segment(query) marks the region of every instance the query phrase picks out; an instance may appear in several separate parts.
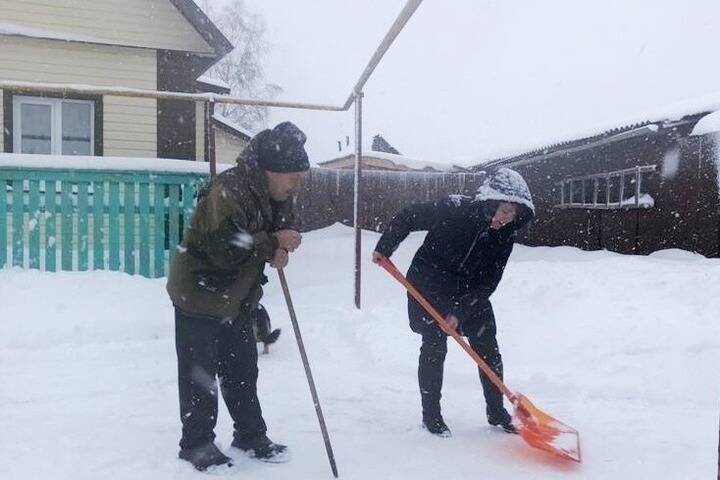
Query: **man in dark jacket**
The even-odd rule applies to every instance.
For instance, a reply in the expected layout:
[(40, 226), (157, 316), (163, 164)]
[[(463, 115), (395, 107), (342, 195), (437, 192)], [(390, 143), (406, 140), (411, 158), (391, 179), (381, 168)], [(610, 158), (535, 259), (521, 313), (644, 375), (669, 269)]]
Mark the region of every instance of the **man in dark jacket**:
[(232, 445), (261, 460), (281, 462), (287, 447), (272, 442), (267, 436), (256, 389), (258, 354), (250, 318), (262, 295), (262, 284), (268, 281), (263, 272), (266, 262), (278, 269), (288, 264), (288, 253), (296, 249), (301, 241), (292, 212), (293, 196), (310, 164), (304, 148), (306, 137), (294, 124), (286, 122), (256, 135), (238, 159), (236, 166), (218, 175), (201, 194), (189, 228), (172, 262), (167, 288), (175, 309), (176, 342), (182, 435), (179, 456), (200, 470), (232, 462), (214, 444), (214, 431), (218, 410), (218, 391), (216, 377), (220, 379), (221, 392), (234, 423), (234, 438)]
[[(498, 285), (513, 247), (516, 232), (530, 221), (534, 213), (534, 208), (527, 184), (517, 172), (502, 167), (484, 181), (474, 198), (455, 195), (444, 201), (411, 205), (399, 213), (390, 223), (378, 242), (372, 259), (377, 262), (381, 256), (389, 257), (411, 231), (428, 231), (423, 244), (417, 251), (406, 277), (445, 318), (454, 327), (467, 337), (471, 346), (502, 379), (503, 372), (502, 361), (496, 338), (496, 325), (492, 306), (489, 299)], [(447, 351), (447, 336), (433, 321), (430, 316), (412, 297), (408, 296), (408, 310), (411, 329), (422, 336), (418, 372), (424, 427), (431, 433), (442, 436), (450, 436), (450, 431), (442, 418), (440, 404), (444, 362)], [(488, 423), (500, 426), (510, 433), (515, 432), (511, 416), (504, 407), (502, 394), (480, 370), (480, 377), (484, 392)]]

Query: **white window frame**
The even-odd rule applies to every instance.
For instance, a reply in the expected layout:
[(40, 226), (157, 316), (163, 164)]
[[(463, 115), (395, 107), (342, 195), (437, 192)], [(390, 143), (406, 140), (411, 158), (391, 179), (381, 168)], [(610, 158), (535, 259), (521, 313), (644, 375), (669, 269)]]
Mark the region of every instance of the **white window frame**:
[[(657, 166), (653, 164), (608, 172), (575, 177), (568, 177), (557, 184), (560, 192), (560, 202), (555, 204), (555, 208), (607, 209), (649, 208), (638, 203), (642, 192), (642, 174), (656, 172)], [(625, 177), (635, 177), (635, 182), (633, 186), (635, 203), (625, 203), (623, 198), (624, 182)], [(585, 203), (585, 180), (593, 180), (593, 203)], [(618, 201), (611, 201), (610, 197), (611, 183), (614, 178), (618, 178)], [(577, 182), (581, 182), (583, 193), (582, 202), (574, 202), (575, 188)], [(599, 192), (598, 185), (601, 178), (606, 179), (603, 191)], [(564, 201), (569, 188), (569, 202)]]
[(62, 155), (62, 103), (68, 103), (85, 104), (90, 106), (90, 156), (95, 156), (95, 108), (96, 102), (92, 100), (84, 100), (26, 96), (17, 96), (13, 96), (13, 151), (16, 153), (22, 153), (22, 122), (21, 107), (23, 104), (51, 106), (51, 155)]

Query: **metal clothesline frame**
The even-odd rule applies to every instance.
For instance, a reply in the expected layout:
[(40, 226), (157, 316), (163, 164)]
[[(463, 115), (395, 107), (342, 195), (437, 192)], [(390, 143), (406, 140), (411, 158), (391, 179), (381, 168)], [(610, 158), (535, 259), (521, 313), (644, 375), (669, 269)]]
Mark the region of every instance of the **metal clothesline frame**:
[(364, 96), (364, 88), (377, 66), (420, 5), (423, 0), (408, 0), (365, 67), (344, 104), (336, 105), (245, 98), (211, 93), (190, 93), (88, 85), (15, 81), (0, 79), (0, 91), (5, 89), (26, 93), (37, 92), (70, 95), (103, 95), (138, 98), (146, 98), (198, 102), (205, 104), (206, 137), (211, 178), (216, 172), (215, 143), (214, 132), (211, 127), (215, 104), (230, 104), (323, 111), (346, 112), (355, 104), (355, 143), (354, 213), (355, 245), (355, 263), (354, 302), (357, 309), (361, 307), (361, 217), (359, 206), (361, 199), (360, 179), (362, 174), (362, 100)]

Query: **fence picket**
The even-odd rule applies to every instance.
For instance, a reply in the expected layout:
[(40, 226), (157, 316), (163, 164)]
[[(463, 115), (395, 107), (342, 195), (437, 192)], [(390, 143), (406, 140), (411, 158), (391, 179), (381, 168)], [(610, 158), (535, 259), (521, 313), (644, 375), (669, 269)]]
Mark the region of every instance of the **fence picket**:
[(93, 181), (92, 201), (93, 217), (93, 270), (105, 270), (105, 253), (105, 241), (104, 239), (106, 230), (105, 221), (105, 194), (104, 181)]
[(179, 241), (179, 217), (180, 213), (179, 208), (179, 199), (180, 185), (174, 184), (169, 186), (168, 223), (168, 227), (169, 231), (168, 236), (168, 249), (170, 261), (171, 263), (176, 252)]
[(12, 197), (12, 206), (13, 254), (13, 266), (18, 266), (22, 267), (24, 262), (24, 184), (23, 180), (13, 180), (12, 185), (13, 190)]
[(150, 212), (149, 191), (149, 183), (145, 182), (139, 184), (139, 272), (141, 276), (150, 277)]
[(77, 200), (77, 245), (78, 271), (86, 271), (89, 267), (89, 219), (88, 182), (79, 182), (77, 186), (78, 195)]
[(3, 179), (0, 182), (0, 226), (0, 268), (5, 268), (7, 261), (7, 253), (8, 249), (7, 238), (7, 195), (8, 197), (7, 188), (7, 181)]
[(28, 221), (29, 239), (29, 269), (40, 269), (41, 266), (40, 245), (41, 209), (40, 208), (40, 182), (36, 179), (29, 180), (29, 194), (28, 209), (29, 217)]
[(153, 186), (154, 195), (153, 210), (154, 214), (153, 219), (154, 236), (153, 240), (154, 252), (154, 277), (158, 278), (165, 275), (165, 213), (164, 194), (165, 186), (156, 182)]
[(109, 269), (112, 271), (120, 271), (120, 185), (116, 180), (109, 183), (109, 216), (108, 220), (109, 228), (109, 236), (108, 240), (109, 254)]
[(61, 183), (61, 269), (64, 271), (73, 271), (73, 216), (72, 193), (72, 184), (66, 180)]
[(52, 272), (56, 271), (56, 209), (57, 185), (55, 180), (46, 180), (44, 185), (45, 189), (45, 264), (45, 270)]
[(126, 273), (135, 274), (135, 259), (136, 255), (135, 242), (135, 184), (132, 182), (124, 182), (124, 189), (123, 214), (124, 220), (124, 240), (123, 244), (124, 256), (124, 270)]

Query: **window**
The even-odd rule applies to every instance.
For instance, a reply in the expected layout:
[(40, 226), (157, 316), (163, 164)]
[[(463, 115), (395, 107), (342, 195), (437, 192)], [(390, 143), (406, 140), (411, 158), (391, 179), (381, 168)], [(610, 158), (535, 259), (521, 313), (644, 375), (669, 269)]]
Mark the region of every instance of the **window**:
[(596, 193), (595, 204), (598, 205), (607, 204), (607, 177), (603, 176), (597, 176), (596, 179)]
[(584, 199), (583, 203), (590, 205), (594, 203), (594, 185), (595, 181), (591, 178), (583, 180), (584, 190), (583, 188), (584, 195)]
[(636, 190), (637, 180), (635, 175), (625, 175), (623, 178), (623, 195), (622, 193), (623, 200), (623, 204), (630, 200), (634, 201)]
[(583, 182), (580, 180), (573, 180), (572, 183), (572, 204), (581, 204), (583, 200)]
[(564, 183), (563, 193), (564, 197), (563, 200), (563, 204), (567, 204), (572, 203), (572, 199), (571, 194), (572, 192), (571, 187), (571, 183), (573, 182), (567, 181), (565, 182)]
[(604, 209), (611, 208), (615, 209), (622, 208), (650, 208), (654, 206), (654, 200), (645, 190), (648, 183), (648, 178), (656, 169), (656, 165), (647, 165), (605, 173), (601, 173), (575, 178), (566, 179), (558, 184), (561, 192), (559, 207), (566, 207)]
[(86, 155), (94, 155), (94, 120), (95, 102), (87, 100), (77, 100), (18, 96), (14, 96), (13, 101), (13, 149), (16, 153), (39, 154)]
[(610, 175), (608, 181), (609, 200), (609, 204), (619, 204), (620, 182), (620, 175)]

